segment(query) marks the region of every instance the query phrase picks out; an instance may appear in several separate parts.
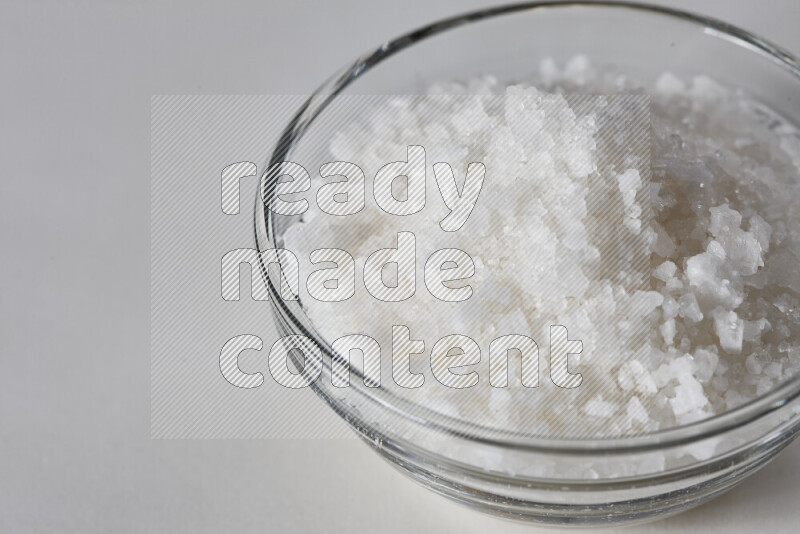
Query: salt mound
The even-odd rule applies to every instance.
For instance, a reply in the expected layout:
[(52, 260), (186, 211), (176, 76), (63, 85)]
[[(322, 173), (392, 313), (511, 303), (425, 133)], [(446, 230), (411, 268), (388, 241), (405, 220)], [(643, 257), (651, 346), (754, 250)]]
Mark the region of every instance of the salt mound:
[[(331, 339), (357, 331), (385, 341), (387, 325), (408, 325), (416, 339), (426, 339), (426, 350), (442, 335), (460, 331), (479, 339), (516, 331), (545, 341), (549, 324), (568, 324), (571, 333), (607, 330), (620, 342), (614, 355), (596, 359), (591, 343), (571, 362), (585, 377), (584, 393), (568, 397), (556, 388), (498, 390), (481, 386), (459, 396), (430, 380), (412, 395), (448, 413), (504, 423), (507, 427), (537, 424), (555, 434), (567, 428), (585, 428), (599, 436), (652, 431), (699, 420), (731, 409), (770, 390), (800, 370), (800, 277), (797, 253), (800, 237), (797, 178), (800, 173), (800, 134), (765, 107), (746, 95), (701, 76), (686, 80), (665, 72), (652, 88), (649, 205), (641, 205), (642, 175), (635, 165), (617, 169), (615, 187), (622, 215), (615, 223), (646, 239), (649, 255), (647, 287), (635, 290), (624, 276), (597, 275), (604, 252), (588, 197), (601, 159), (592, 115), (577, 113), (565, 96), (569, 93), (637, 92), (634, 83), (613, 73), (601, 74), (580, 56), (560, 70), (552, 60), (543, 61), (540, 85), (503, 85), (492, 77), (438, 84), (429, 90), (431, 95), (490, 95), (510, 97), (500, 109), (478, 99), (453, 99), (433, 123), (426, 105), (399, 99), (373, 112), (369, 125), (342, 131), (331, 144), (332, 157), (373, 167), (395, 159), (411, 143), (425, 146), (432, 161), (446, 161), (462, 172), (470, 161), (484, 161), (492, 171), (464, 231), (446, 235), (438, 226), (442, 211), (428, 210), (402, 221), (404, 230), (414, 231), (420, 250), (459, 247), (475, 258), (474, 297), (465, 303), (446, 305), (419, 291), (413, 300), (393, 305), (377, 302), (361, 291), (345, 304), (304, 300), (308, 314), (321, 333)], [(353, 255), (359, 268), (372, 251), (394, 244), (398, 220), (378, 210), (367, 210), (356, 219), (327, 217), (311, 213), (284, 233), (286, 246), (302, 258), (315, 249), (338, 242)], [(632, 339), (630, 309), (653, 324), (646, 351)], [(439, 194), (432, 188), (427, 197), (433, 203)], [(564, 410), (542, 410), (541, 406), (562, 406)], [(643, 209), (653, 210), (647, 221)]]

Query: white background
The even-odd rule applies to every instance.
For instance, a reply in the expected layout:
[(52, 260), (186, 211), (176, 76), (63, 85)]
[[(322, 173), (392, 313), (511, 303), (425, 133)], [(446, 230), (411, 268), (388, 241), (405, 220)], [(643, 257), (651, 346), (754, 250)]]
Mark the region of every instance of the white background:
[[(357, 441), (152, 441), (149, 437), (149, 102), (152, 93), (308, 93), (339, 66), (384, 40), (427, 22), (487, 4), (483, 1), (402, 0), (389, 3), (360, 0), (321, 3), (252, 1), (200, 2), (111, 2), (3, 0), (0, 10), (0, 152), (4, 175), (0, 181), (2, 256), (0, 276), (0, 533), (83, 532), (213, 533), (226, 532), (521, 532), (525, 527), (481, 515), (417, 487)], [(797, 532), (800, 519), (800, 445), (794, 444), (775, 462), (739, 488), (712, 503), (678, 517), (626, 532)], [(726, 19), (800, 53), (800, 4), (795, 0), (681, 1), (672, 4)]]

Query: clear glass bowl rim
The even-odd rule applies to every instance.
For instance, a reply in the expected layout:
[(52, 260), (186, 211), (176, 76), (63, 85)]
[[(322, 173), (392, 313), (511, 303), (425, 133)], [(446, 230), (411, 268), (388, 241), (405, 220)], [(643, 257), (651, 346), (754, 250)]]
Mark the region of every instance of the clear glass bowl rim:
[[(591, 1), (552, 0), (517, 3), (469, 12), (437, 21), (400, 36), (363, 55), (322, 84), (300, 108), (282, 133), (265, 169), (288, 159), (289, 153), (315, 119), (335, 97), (351, 83), (381, 61), (425, 39), (449, 30), (500, 16), (546, 8), (581, 7), (619, 9), (658, 15), (679, 22), (689, 23), (756, 54), (786, 70), (800, 81), (800, 60), (784, 49), (747, 31), (717, 19), (677, 9), (650, 4), (620, 1)], [(691, 443), (737, 429), (775, 412), (800, 397), (800, 374), (786, 381), (766, 394), (727, 412), (699, 421), (637, 436), (599, 439), (570, 439), (535, 437), (472, 424), (416, 405), (413, 413), (406, 416), (444, 433), (468, 440), (523, 451), (585, 455), (638, 453)], [(296, 332), (311, 338), (330, 356), (332, 352), (326, 340), (307, 326), (311, 324), (301, 306), (293, 306), (282, 300), (278, 289), (262, 264), (260, 269), (266, 280), (275, 315), (284, 317)], [(359, 388), (358, 381), (351, 381), (351, 386), (367, 398), (396, 413), (405, 414), (400, 406), (411, 402), (394, 397), (379, 388)], [(277, 242), (272, 212), (264, 209), (266, 238), (271, 247)], [(312, 383), (312, 388), (330, 404), (334, 402), (324, 390)], [(256, 246), (261, 252), (261, 245), (259, 220), (255, 220)], [(369, 423), (349, 413), (349, 421), (369, 428)], [(263, 193), (260, 185), (256, 201), (260, 203)], [(260, 177), (263, 185), (268, 171)]]

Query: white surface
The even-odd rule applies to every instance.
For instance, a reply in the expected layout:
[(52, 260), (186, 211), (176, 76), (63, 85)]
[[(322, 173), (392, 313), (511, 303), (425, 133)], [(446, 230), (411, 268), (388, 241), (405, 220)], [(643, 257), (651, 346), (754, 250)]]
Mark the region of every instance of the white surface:
[[(389, 3), (349, 0), (335, 3), (199, 2), (84, 2), (5, 0), (0, 8), (0, 156), (5, 172), (0, 184), (2, 242), (0, 352), (0, 532), (158, 532), (183, 533), (254, 532), (409, 532), (435, 530), (440, 532), (519, 531), (525, 528), (473, 512), (417, 487), (356, 441), (150, 441), (149, 436), (149, 98), (157, 93), (306, 93), (333, 70), (384, 39), (431, 21), (487, 2), (411, 0)], [(738, 489), (704, 507), (669, 520), (626, 532), (796, 532), (800, 514), (797, 503), (800, 474), (800, 445), (794, 444), (775, 462)], [(795, 0), (683, 1), (674, 4), (711, 14), (759, 33), (796, 52), (800, 52), (800, 5)]]

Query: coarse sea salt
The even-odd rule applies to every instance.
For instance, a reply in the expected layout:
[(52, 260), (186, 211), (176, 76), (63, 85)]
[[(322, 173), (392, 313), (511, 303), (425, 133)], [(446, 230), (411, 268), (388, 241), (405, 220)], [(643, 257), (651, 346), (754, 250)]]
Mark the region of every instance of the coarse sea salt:
[[(488, 338), (499, 333), (529, 333), (538, 340), (544, 324), (566, 324), (571, 332), (608, 330), (621, 340), (633, 329), (625, 310), (638, 310), (653, 326), (646, 353), (622, 343), (615, 357), (593, 358), (591, 345), (569, 362), (602, 388), (564, 402), (564, 391), (478, 388), (461, 397), (427, 382), (413, 397), (461, 417), (498, 421), (510, 429), (524, 421), (556, 432), (567, 424), (592, 428), (595, 435), (653, 431), (700, 420), (731, 409), (765, 393), (800, 370), (800, 323), (799, 214), (800, 134), (788, 124), (775, 128), (776, 115), (741, 91), (725, 87), (702, 75), (687, 79), (665, 72), (649, 90), (651, 151), (649, 193), (652, 218), (645, 220), (639, 195), (644, 183), (637, 168), (619, 169), (616, 179), (622, 217), (617, 223), (646, 238), (650, 256), (648, 287), (634, 291), (624, 276), (599, 278), (595, 266), (604, 255), (587, 201), (592, 173), (597, 169), (596, 127), (590, 116), (577, 114), (563, 95), (571, 92), (596, 94), (641, 91), (631, 80), (592, 66), (585, 57), (577, 57), (560, 69), (553, 60), (542, 61), (539, 78), (528, 84), (505, 85), (490, 76), (462, 82), (443, 82), (430, 88), (431, 95), (491, 95), (512, 97), (501, 110), (481, 105), (481, 99), (454, 100), (445, 114), (427, 122), (425, 110), (402, 100), (375, 112), (368, 126), (342, 130), (332, 143), (332, 156), (344, 161), (392, 162), (411, 143), (420, 144), (456, 169), (465, 169), (469, 161), (483, 161), (503, 179), (488, 177), (480, 198), (464, 230), (446, 237), (438, 226), (442, 214), (427, 211), (404, 222), (424, 251), (453, 245), (470, 252), (476, 265), (471, 302), (446, 307), (427, 296), (389, 306), (357, 293), (347, 304), (304, 300), (306, 310), (318, 330), (330, 339), (358, 330), (384, 340), (386, 325), (406, 324), (416, 336), (433, 342), (444, 333), (461, 332)], [(398, 226), (393, 218), (374, 209), (356, 221), (309, 214), (284, 233), (285, 246), (303, 256), (324, 245), (319, 236), (342, 239), (360, 267), (372, 251), (393, 245)], [(565, 407), (558, 410), (536, 410), (532, 405)]]

